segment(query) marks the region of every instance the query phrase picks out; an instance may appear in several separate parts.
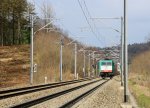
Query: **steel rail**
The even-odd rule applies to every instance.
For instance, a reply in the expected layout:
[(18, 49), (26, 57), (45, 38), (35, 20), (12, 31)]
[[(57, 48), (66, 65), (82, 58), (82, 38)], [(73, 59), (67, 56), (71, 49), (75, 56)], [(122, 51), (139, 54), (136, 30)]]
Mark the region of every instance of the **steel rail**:
[(0, 91), (0, 94), (14, 92), (24, 90), (37, 88), (38, 87), (43, 87), (47, 86), (52, 85), (63, 83), (69, 82), (82, 80), (89, 79), (91, 78), (83, 78), (85, 79), (74, 80), (62, 82), (59, 82), (46, 84), (42, 85), (44, 84), (40, 85), (38, 85), (27, 87), (18, 88), (6, 90)]
[(3, 91), (0, 92), (1, 96), (0, 94), (0, 100), (3, 99), (10, 98), (10, 97), (22, 95), (30, 93), (39, 91), (48, 89), (62, 86), (72, 84), (81, 82), (90, 80), (92, 79), (87, 78), (86, 79), (74, 80), (65, 82), (55, 83), (43, 85), (29, 87), (23, 88), (14, 89)]
[(109, 81), (110, 80), (108, 80), (104, 82), (95, 87), (84, 93), (80, 95), (74, 99), (70, 101), (59, 107), (60, 108), (70, 108), (71, 107), (81, 100), (95, 91), (100, 87), (105, 84), (105, 83)]
[(83, 84), (79, 86), (75, 87), (65, 90), (61, 91), (57, 93), (56, 93), (46, 96), (33, 100), (23, 103), (10, 107), (12, 108), (27, 108), (38, 104), (46, 101), (49, 100), (53, 99), (60, 96), (68, 93), (76, 90), (84, 87), (90, 85), (99, 81), (103, 79), (99, 79), (99, 80), (94, 81), (84, 84)]

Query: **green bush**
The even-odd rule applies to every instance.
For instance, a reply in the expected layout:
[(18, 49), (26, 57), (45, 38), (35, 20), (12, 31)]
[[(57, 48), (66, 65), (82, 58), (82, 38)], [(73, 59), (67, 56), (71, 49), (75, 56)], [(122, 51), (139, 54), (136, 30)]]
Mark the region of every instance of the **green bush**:
[(146, 96), (143, 94), (139, 96), (138, 97), (138, 102), (141, 108), (150, 108), (150, 97)]

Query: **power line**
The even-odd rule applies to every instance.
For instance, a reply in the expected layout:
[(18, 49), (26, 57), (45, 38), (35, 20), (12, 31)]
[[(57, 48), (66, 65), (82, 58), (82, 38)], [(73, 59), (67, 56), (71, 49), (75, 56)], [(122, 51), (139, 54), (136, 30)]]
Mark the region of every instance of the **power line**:
[[(91, 19), (92, 17), (85, 2), (86, 4), (85, 0), (84, 0), (84, 4), (86, 11), (88, 13), (88, 15)], [(96, 26), (95, 22), (93, 22), (94, 28), (96, 28), (95, 30), (97, 31), (98, 35), (100, 35), (99, 31), (97, 30), (97, 26)], [(108, 39), (107, 40), (111, 41), (109, 43), (111, 42), (111, 43), (115, 43), (112, 40)], [(86, 16), (87, 20), (89, 19), (87, 18), (86, 13), (84, 12), (85, 14), (84, 14)], [(105, 37), (102, 37), (102, 35), (101, 36), (104, 40), (106, 39)], [(104, 42), (104, 41), (102, 41), (105, 44), (106, 47), (106, 41)], [(93, 28), (92, 29), (94, 31)], [(94, 32), (94, 33), (97, 34)], [(82, 8), (83, 9), (83, 7)], [(88, 21), (90, 23), (90, 22)], [(81, 4), (81, 3), (80, 3)], [(81, 5), (82, 6), (82, 5)], [(84, 11), (84, 10), (83, 10)], [(92, 27), (92, 26), (91, 27)], [(97, 35), (96, 36), (97, 36)]]
[[(90, 18), (92, 18), (92, 17), (86, 4), (85, 0), (84, 1), (85, 8)], [(93, 22), (94, 27), (95, 27), (98, 34), (99, 35), (100, 35), (99, 30), (98, 32), (97, 27), (95, 23)], [(105, 37), (103, 37), (104, 39), (105, 40), (101, 42), (104, 42), (105, 46), (106, 44)], [(101, 35), (101, 37), (102, 37), (102, 36)]]
[[(92, 17), (89, 11), (86, 3), (85, 0), (84, 1), (84, 3), (86, 10), (90, 17), (91, 20), (92, 18)], [(95, 28), (97, 29), (97, 26), (96, 25), (94, 21), (92, 20)], [(108, 28), (115, 30), (116, 33), (116, 30), (111, 27)], [(109, 39), (106, 40), (108, 40), (113, 43), (113, 41)], [(100, 34), (98, 30), (97, 31), (97, 33)], [(105, 41), (106, 38), (104, 37), (103, 37)], [(118, 18), (117, 17), (117, 19), (118, 19)], [(105, 26), (105, 23), (104, 24)], [(102, 37), (102, 36), (101, 35), (101, 37)], [(107, 42), (105, 42), (105, 43), (106, 43)]]
[(101, 41), (97, 35), (94, 31), (89, 21), (83, 8), (79, 0), (78, 1), (78, 3), (80, 7), (85, 18), (87, 23), (88, 23), (89, 26), (91, 31), (94, 35), (100, 42), (104, 42), (102, 41)]

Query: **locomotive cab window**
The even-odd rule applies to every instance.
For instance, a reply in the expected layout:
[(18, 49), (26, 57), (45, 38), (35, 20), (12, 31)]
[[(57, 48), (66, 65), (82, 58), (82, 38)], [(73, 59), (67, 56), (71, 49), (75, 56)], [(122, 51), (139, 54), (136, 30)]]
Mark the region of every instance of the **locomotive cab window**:
[(101, 66), (102, 64), (102, 66), (107, 64), (105, 63), (107, 62), (102, 62)]
[(113, 64), (111, 62), (107, 62), (107, 66), (111, 66)]

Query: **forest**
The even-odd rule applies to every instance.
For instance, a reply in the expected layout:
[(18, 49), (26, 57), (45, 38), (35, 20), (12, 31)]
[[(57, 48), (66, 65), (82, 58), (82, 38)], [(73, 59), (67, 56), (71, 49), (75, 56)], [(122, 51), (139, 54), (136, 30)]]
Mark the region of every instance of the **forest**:
[(130, 64), (132, 60), (135, 56), (147, 51), (150, 50), (150, 42), (148, 41), (144, 43), (139, 43), (129, 44), (128, 47), (129, 58), (129, 62)]
[(26, 44), (30, 43), (30, 14), (34, 12), (34, 6), (31, 4), (26, 1), (28, 0), (1, 0), (0, 5), (0, 46), (2, 46)]

